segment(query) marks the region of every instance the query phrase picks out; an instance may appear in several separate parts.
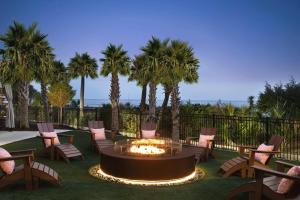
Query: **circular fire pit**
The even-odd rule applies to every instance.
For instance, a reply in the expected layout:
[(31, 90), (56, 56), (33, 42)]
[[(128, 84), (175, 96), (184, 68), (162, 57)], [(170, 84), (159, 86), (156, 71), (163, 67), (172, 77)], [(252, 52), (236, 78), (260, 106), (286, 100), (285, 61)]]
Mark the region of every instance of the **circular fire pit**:
[(117, 179), (121, 182), (133, 184), (136, 182), (145, 183), (143, 184), (150, 183), (159, 185), (160, 182), (167, 183), (177, 183), (185, 182), (196, 177), (195, 166), (195, 155), (187, 149), (182, 147), (180, 143), (173, 142), (172, 140), (154, 139), (141, 139), (139, 140), (123, 140), (115, 143), (114, 147), (102, 148), (100, 167), (97, 172), (108, 179)]

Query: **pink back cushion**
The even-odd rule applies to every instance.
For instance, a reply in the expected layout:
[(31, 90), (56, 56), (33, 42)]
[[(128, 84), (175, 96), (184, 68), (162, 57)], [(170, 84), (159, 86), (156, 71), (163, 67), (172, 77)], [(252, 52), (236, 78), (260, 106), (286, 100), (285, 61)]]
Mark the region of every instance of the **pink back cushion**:
[[(280, 193), (285, 194), (289, 192), (293, 187), (295, 183), (295, 181), (289, 179), (283, 178), (282, 178), (278, 187), (277, 192)], [(295, 166), (290, 169), (288, 169), (290, 170), (286, 173), (291, 176), (296, 176), (300, 177), (300, 166)]]
[[(54, 145), (59, 145), (60, 143), (60, 142), (57, 136), (56, 132), (44, 132), (43, 131), (42, 136), (47, 137), (55, 137), (54, 140)], [(51, 146), (51, 139), (44, 139), (44, 142), (46, 146), (47, 147)]]
[[(4, 161), (0, 162), (0, 166), (3, 172), (7, 174), (12, 174), (13, 171), (15, 167), (15, 161), (13, 160), (9, 161)], [(7, 151), (4, 149), (0, 147), (0, 158), (4, 158), (11, 157), (11, 154)]]
[[(265, 164), (268, 159), (270, 155), (269, 154), (261, 153), (255, 153), (255, 160), (261, 163), (261, 164)], [(262, 144), (256, 149), (259, 151), (273, 151), (274, 147), (274, 145), (268, 145)]]
[(106, 138), (105, 133), (105, 129), (104, 128), (96, 129), (91, 128), (90, 131), (95, 134), (95, 140), (105, 140)]
[[(198, 146), (201, 147), (202, 147), (206, 148), (207, 146), (208, 140), (213, 140), (215, 136), (216, 135), (204, 135), (200, 134)], [(211, 143), (209, 146), (210, 150), (211, 148)]]
[(155, 135), (156, 131), (154, 130), (142, 130), (142, 138), (146, 139), (150, 139), (155, 138)]

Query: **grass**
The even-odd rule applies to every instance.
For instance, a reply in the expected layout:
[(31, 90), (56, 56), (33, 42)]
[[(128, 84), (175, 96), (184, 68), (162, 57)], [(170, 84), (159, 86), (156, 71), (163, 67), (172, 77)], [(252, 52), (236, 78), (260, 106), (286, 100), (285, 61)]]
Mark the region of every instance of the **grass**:
[[(88, 133), (78, 131), (68, 132), (74, 135), (74, 144), (85, 154), (85, 161), (77, 160), (73, 160), (70, 165), (62, 161), (51, 161), (46, 158), (36, 157), (36, 160), (51, 167), (57, 171), (63, 179), (61, 187), (56, 187), (42, 182), (39, 189), (31, 191), (26, 191), (22, 182), (15, 184), (0, 190), (0, 199), (11, 200), (15, 199), (22, 200), (54, 200), (58, 199), (71, 200), (98, 199), (104, 200), (108, 199), (149, 200), (157, 199), (190, 200), (195, 199), (199, 200), (204, 199), (225, 199), (226, 195), (228, 194), (229, 190), (247, 181), (238, 177), (223, 178), (216, 173), (220, 165), (225, 161), (237, 155), (237, 153), (217, 150), (215, 151), (216, 159), (213, 159), (199, 165), (206, 173), (205, 177), (199, 181), (185, 185), (166, 187), (147, 187), (127, 185), (113, 183), (100, 180), (93, 177), (88, 174), (89, 167), (99, 163), (100, 157), (97, 153), (92, 151), (90, 146)], [(37, 151), (42, 148), (42, 144), (39, 138), (34, 138), (2, 146), (9, 150), (17, 150), (35, 147)]]

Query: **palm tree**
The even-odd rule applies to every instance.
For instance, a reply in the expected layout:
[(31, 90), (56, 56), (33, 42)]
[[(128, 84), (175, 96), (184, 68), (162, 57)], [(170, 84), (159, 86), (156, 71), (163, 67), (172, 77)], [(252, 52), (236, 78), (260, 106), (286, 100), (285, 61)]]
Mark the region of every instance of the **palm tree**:
[(149, 86), (149, 111), (150, 119), (154, 120), (155, 118), (156, 120), (156, 94), (157, 86), (160, 82), (161, 73), (163, 66), (163, 60), (166, 48), (170, 39), (166, 39), (162, 41), (158, 38), (152, 37), (152, 39), (148, 41), (148, 42), (145, 47), (142, 47), (141, 49), (147, 57), (149, 64), (147, 71), (148, 74), (151, 74)]
[(147, 72), (148, 63), (147, 62), (147, 57), (143, 54), (136, 56), (135, 57), (133, 61), (133, 65), (131, 67), (130, 74), (128, 80), (131, 81), (137, 81), (137, 85), (142, 87), (142, 92), (141, 97), (140, 108), (141, 114), (144, 114), (146, 110), (146, 104), (147, 86), (148, 84), (151, 76)]
[(171, 98), (172, 116), (172, 136), (173, 140), (179, 140), (179, 110), (180, 103), (179, 82), (184, 81), (187, 83), (192, 83), (197, 82), (198, 78), (198, 72), (197, 72), (199, 65), (199, 61), (195, 56), (192, 48), (185, 42), (177, 40), (173, 40), (168, 48), (166, 52), (165, 62), (167, 67), (164, 68), (163, 77), (164, 75), (164, 82), (171, 86), (172, 86)]
[(103, 64), (101, 71), (101, 75), (105, 77), (107, 77), (110, 73), (111, 75), (111, 84), (110, 97), (112, 109), (112, 123), (111, 127), (113, 135), (119, 131), (119, 122), (118, 118), (119, 116), (118, 107), (120, 95), (120, 90), (118, 74), (123, 75), (128, 75), (129, 73), (130, 61), (129, 55), (128, 57), (127, 51), (123, 50), (123, 46), (122, 45), (116, 46), (112, 44), (109, 44), (108, 46), (102, 53), (105, 57), (99, 60), (104, 63)]
[[(160, 125), (162, 121), (164, 113), (165, 113), (168, 105), (169, 100), (172, 90), (172, 86), (169, 85), (162, 80), (161, 82), (163, 86), (164, 92), (164, 99), (162, 104), (161, 107), (158, 118), (157, 128), (159, 128)], [(161, 78), (164, 79), (164, 77)]]
[(53, 70), (52, 77), (50, 77), (50, 83), (51, 85), (58, 82), (62, 82), (67, 83), (69, 82), (71, 78), (65, 66), (61, 61), (55, 60), (53, 63)]
[(43, 105), (44, 115), (44, 119), (47, 123), (49, 120), (49, 106), (47, 94), (47, 87), (51, 80), (51, 77), (53, 77), (54, 69), (54, 63), (53, 65), (54, 58), (54, 54), (52, 53), (53, 49), (52, 49), (47, 41), (45, 41), (38, 50), (38, 54), (39, 56), (37, 57), (35, 65), (36, 67), (34, 77), (35, 75), (35, 80), (40, 83), (41, 87), (41, 100)]
[(89, 53), (84, 53), (81, 55), (77, 53), (76, 54), (73, 58), (72, 57), (69, 64), (68, 71), (69, 75), (73, 78), (76, 78), (81, 77), (80, 99), (80, 118), (84, 117), (83, 116), (84, 100), (84, 96), (85, 78), (91, 77), (89, 78), (94, 79), (98, 77), (97, 72), (98, 67), (96, 61), (96, 59), (92, 58), (87, 54)]
[(37, 24), (33, 24), (27, 28), (23, 25), (14, 21), (13, 25), (9, 26), (7, 33), (4, 35), (0, 36), (0, 40), (4, 43), (4, 47), (1, 51), (3, 55), (3, 61), (4, 63), (1, 69), (1, 77), (7, 75), (6, 79), (10, 79), (10, 82), (17, 83), (18, 87), (18, 102), (20, 125), (21, 128), (28, 128), (29, 126), (28, 116), (29, 94), (29, 87), (30, 83), (34, 78), (35, 62), (37, 59), (39, 50), (45, 41), (47, 36), (43, 34), (37, 30)]

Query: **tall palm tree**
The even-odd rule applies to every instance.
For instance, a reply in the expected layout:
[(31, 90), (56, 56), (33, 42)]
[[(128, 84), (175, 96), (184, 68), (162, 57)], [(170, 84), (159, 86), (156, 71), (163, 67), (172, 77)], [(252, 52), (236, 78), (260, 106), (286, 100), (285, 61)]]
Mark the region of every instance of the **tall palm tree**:
[(47, 123), (49, 120), (49, 106), (47, 94), (47, 87), (51, 80), (51, 77), (53, 77), (54, 69), (54, 65), (53, 63), (55, 55), (52, 53), (53, 49), (52, 49), (47, 41), (44, 41), (38, 51), (38, 55), (40, 55), (36, 58), (35, 67), (36, 67), (34, 72), (35, 80), (40, 83), (41, 87), (41, 99), (43, 106), (43, 111), (44, 119)]
[(103, 64), (101, 71), (101, 75), (105, 77), (107, 77), (110, 73), (111, 75), (111, 84), (110, 97), (112, 109), (112, 123), (111, 128), (113, 133), (117, 133), (119, 130), (119, 119), (118, 121), (119, 114), (118, 107), (120, 95), (120, 90), (118, 74), (123, 75), (127, 75), (129, 74), (130, 66), (130, 59), (127, 53), (128, 52), (124, 50), (122, 45), (117, 46), (112, 44), (109, 44), (108, 46), (102, 53), (105, 57), (99, 60), (104, 63)]
[(169, 42), (169, 38), (162, 41), (158, 38), (152, 37), (152, 39), (148, 41), (148, 42), (145, 47), (142, 47), (141, 49), (147, 57), (147, 58), (149, 62), (148, 70), (147, 74), (151, 74), (149, 86), (149, 113), (150, 117), (152, 120), (156, 119), (156, 94), (157, 86), (160, 82), (162, 67), (163, 69), (163, 60), (165, 52), (166, 49)]
[(18, 102), (20, 125), (21, 128), (28, 128), (29, 126), (28, 116), (29, 94), (29, 86), (34, 77), (35, 64), (36, 58), (37, 60), (39, 50), (46, 39), (47, 36), (43, 34), (37, 30), (37, 24), (33, 24), (27, 28), (23, 25), (14, 21), (13, 25), (9, 26), (7, 33), (4, 35), (0, 36), (0, 40), (4, 43), (4, 47), (1, 51), (3, 55), (4, 61), (3, 59), (4, 64), (1, 70), (2, 76), (5, 74), (10, 76), (5, 78), (12, 80), (10, 81), (18, 84)]
[(147, 86), (151, 77), (147, 70), (148, 65), (147, 61), (147, 57), (143, 54), (140, 55), (134, 57), (133, 64), (131, 67), (130, 74), (128, 80), (131, 81), (137, 81), (137, 85), (141, 86), (142, 88), (141, 100), (140, 104), (140, 108), (141, 114), (144, 114), (146, 110), (146, 104)]
[(67, 83), (69, 82), (71, 78), (65, 66), (61, 61), (55, 60), (53, 63), (53, 70), (52, 77), (50, 77), (50, 83), (51, 85), (58, 82), (62, 82)]
[(69, 64), (68, 71), (69, 75), (73, 78), (76, 78), (81, 77), (80, 97), (80, 115), (81, 119), (83, 116), (84, 100), (84, 96), (85, 78), (91, 77), (89, 78), (94, 79), (98, 77), (97, 71), (98, 67), (96, 61), (96, 59), (92, 58), (86, 53), (81, 54), (76, 53), (76, 55), (72, 58), (71, 59)]
[(172, 136), (173, 140), (179, 140), (179, 110), (180, 102), (179, 83), (184, 80), (186, 83), (192, 83), (197, 82), (198, 78), (198, 73), (197, 71), (199, 67), (199, 60), (195, 57), (193, 49), (185, 42), (177, 40), (173, 40), (168, 48), (166, 52), (166, 57), (165, 59), (167, 67), (164, 68), (164, 80), (168, 85), (172, 86), (171, 98), (172, 116)]
[[(159, 112), (158, 120), (157, 124), (158, 128), (157, 126), (158, 129), (163, 119), (163, 116), (166, 111), (168, 104), (169, 100), (172, 90), (172, 86), (169, 85), (162, 80), (161, 82), (163, 87), (164, 93), (164, 97), (163, 102), (161, 106), (161, 108)], [(164, 77), (161, 78), (164, 79)]]

